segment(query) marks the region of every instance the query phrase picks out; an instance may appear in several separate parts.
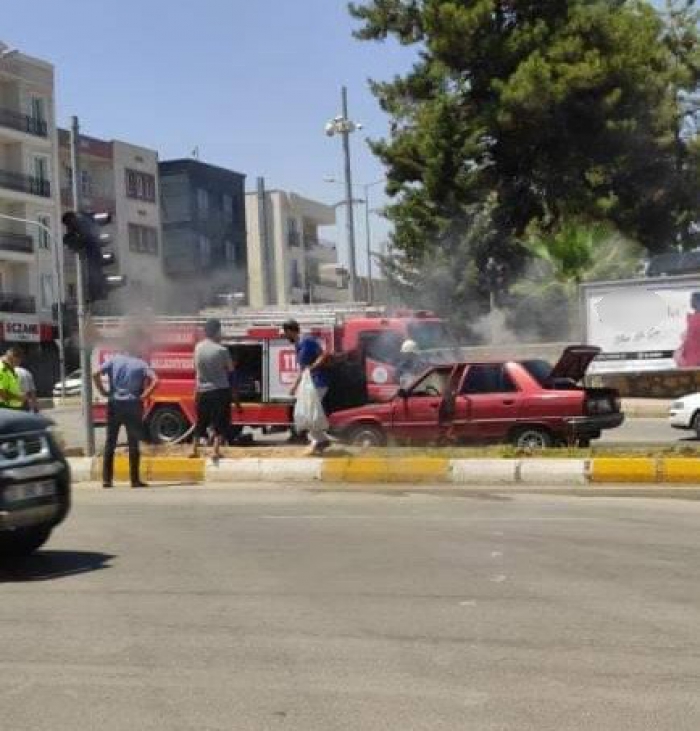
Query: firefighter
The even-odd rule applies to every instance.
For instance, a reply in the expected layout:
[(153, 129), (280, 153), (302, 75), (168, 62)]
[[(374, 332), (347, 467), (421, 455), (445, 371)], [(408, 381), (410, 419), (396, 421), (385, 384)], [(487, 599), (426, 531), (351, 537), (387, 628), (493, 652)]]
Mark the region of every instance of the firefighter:
[(405, 388), (410, 386), (423, 369), (423, 364), (419, 354), (419, 348), (416, 342), (412, 338), (407, 338), (403, 343), (401, 347), (399, 361), (397, 367), (397, 379), (401, 388)]

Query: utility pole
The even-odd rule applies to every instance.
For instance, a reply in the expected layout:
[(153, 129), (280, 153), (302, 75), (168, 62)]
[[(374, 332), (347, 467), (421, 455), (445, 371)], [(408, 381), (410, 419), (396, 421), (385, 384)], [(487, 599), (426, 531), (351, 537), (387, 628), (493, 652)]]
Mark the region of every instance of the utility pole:
[(345, 171), (346, 205), (346, 221), (349, 252), (350, 286), (350, 295), (353, 302), (357, 301), (357, 276), (355, 230), (353, 200), (350, 140), (350, 134), (356, 127), (349, 125), (347, 87), (342, 86), (342, 115), (345, 122), (342, 131)]
[(349, 296), (351, 301), (356, 301), (358, 293), (357, 288), (357, 275), (356, 252), (352, 183), (350, 144), (350, 135), (354, 132), (362, 129), (362, 125), (349, 119), (348, 110), (347, 87), (342, 86), (342, 114), (327, 123), (325, 129), (326, 135), (330, 137), (337, 135), (342, 137), (345, 168), (346, 208), (346, 221), (350, 280), (349, 285)]
[[(95, 437), (92, 413), (92, 406), (93, 398), (91, 372), (91, 349), (87, 335), (89, 314), (86, 298), (86, 263), (84, 254), (78, 254), (76, 258), (77, 284), (77, 296), (80, 360), (81, 373), (82, 411), (84, 425), (85, 455), (91, 457), (95, 455)], [(71, 128), (71, 158), (73, 207), (76, 212), (81, 212), (79, 153), (79, 122), (77, 116), (73, 116)]]
[(369, 192), (370, 186), (366, 184), (364, 193), (365, 203), (365, 219), (366, 241), (367, 269), (367, 296), (368, 304), (373, 304), (374, 294), (373, 289), (372, 254), (371, 221), (370, 223), (371, 212), (370, 209)]

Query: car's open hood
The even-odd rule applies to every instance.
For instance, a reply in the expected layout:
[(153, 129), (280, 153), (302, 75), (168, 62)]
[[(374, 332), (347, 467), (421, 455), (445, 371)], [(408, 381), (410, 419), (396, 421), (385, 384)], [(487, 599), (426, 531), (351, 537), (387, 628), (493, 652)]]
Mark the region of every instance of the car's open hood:
[(566, 348), (561, 357), (550, 373), (550, 379), (570, 379), (577, 383), (583, 379), (589, 366), (596, 357), (601, 351), (599, 347), (584, 345), (577, 345)]

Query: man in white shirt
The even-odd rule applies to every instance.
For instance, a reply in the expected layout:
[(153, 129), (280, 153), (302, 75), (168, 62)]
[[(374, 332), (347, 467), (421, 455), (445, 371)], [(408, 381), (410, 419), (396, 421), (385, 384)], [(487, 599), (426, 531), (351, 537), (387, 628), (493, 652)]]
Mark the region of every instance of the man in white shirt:
[(15, 371), (20, 383), (20, 387), (24, 398), (24, 409), (35, 413), (39, 412), (37, 396), (35, 382), (32, 373), (27, 369), (21, 366), (16, 366)]

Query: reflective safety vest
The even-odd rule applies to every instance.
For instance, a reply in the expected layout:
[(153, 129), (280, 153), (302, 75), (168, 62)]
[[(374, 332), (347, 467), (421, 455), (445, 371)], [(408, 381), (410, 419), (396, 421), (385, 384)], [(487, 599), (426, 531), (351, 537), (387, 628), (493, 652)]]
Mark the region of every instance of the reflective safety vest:
[(24, 397), (21, 387), (19, 378), (15, 370), (4, 361), (0, 361), (0, 390), (4, 395), (0, 397), (0, 408), (22, 409), (24, 405)]

